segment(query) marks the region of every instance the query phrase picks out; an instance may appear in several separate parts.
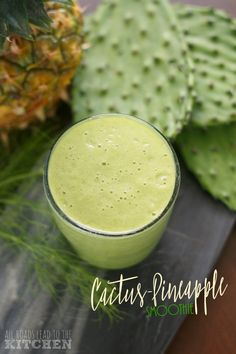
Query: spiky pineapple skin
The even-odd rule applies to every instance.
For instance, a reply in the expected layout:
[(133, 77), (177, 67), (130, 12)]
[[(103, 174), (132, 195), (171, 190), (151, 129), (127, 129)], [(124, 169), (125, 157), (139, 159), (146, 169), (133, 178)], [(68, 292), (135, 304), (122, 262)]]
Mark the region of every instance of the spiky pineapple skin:
[(12, 128), (25, 128), (30, 123), (38, 119), (42, 120), (54, 113), (56, 105), (59, 99), (65, 97), (65, 90), (72, 78), (81, 58), (83, 42), (82, 28), (83, 22), (81, 10), (77, 4), (70, 6), (51, 2), (47, 2), (46, 8), (49, 16), (52, 20), (51, 29), (49, 33), (37, 28), (33, 28), (33, 41), (14, 36), (5, 41), (4, 47), (0, 54), (0, 130), (8, 130)]

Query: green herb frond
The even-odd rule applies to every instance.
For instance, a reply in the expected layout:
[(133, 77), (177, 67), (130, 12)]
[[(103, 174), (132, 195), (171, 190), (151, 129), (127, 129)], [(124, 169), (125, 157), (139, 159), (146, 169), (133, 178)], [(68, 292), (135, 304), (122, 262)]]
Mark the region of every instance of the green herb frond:
[[(10, 245), (10, 246), (27, 254), (29, 262), (37, 277), (39, 284), (49, 291), (53, 298), (58, 299), (63, 292), (69, 292), (71, 296), (88, 305), (90, 304), (90, 297), (91, 289), (94, 279), (97, 275), (95, 270), (79, 259), (77, 255), (55, 226), (48, 208), (44, 195), (42, 183), (42, 176), (45, 152), (52, 145), (55, 135), (51, 128), (45, 127), (42, 132), (37, 130), (28, 137), (22, 140), (22, 135), (15, 139), (11, 153), (7, 151), (1, 146), (0, 177), (0, 238)], [(112, 320), (120, 318), (121, 313), (115, 305), (110, 306), (99, 306), (100, 315), (105, 315)], [(102, 279), (102, 283), (101, 288), (108, 287), (106, 280)], [(38, 162), (34, 157), (42, 157)]]

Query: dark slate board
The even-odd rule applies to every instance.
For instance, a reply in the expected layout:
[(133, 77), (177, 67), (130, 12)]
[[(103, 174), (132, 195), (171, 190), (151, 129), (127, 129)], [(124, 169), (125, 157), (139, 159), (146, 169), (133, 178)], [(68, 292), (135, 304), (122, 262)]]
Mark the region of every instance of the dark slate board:
[[(97, 316), (84, 305), (80, 305), (66, 294), (56, 304), (42, 288), (40, 292), (31, 275), (30, 283), (26, 256), (22, 254), (15, 255), (6, 245), (1, 244), (0, 253), (0, 305), (1, 353), (8, 354), (15, 353), (16, 350), (4, 350), (4, 337), (6, 329), (72, 329), (72, 350), (68, 351), (59, 350), (22, 351), (18, 350), (17, 353), (28, 353), (39, 352), (43, 354), (57, 352), (75, 354), (159, 354), (164, 353), (168, 345), (184, 319), (183, 316), (155, 318), (147, 319), (145, 311), (136, 306), (125, 306), (128, 315), (122, 320), (111, 325), (106, 318), (99, 322), (94, 320)], [(150, 289), (153, 273), (160, 272), (166, 280), (175, 284), (182, 280), (202, 280), (212, 269), (226, 241), (235, 219), (235, 214), (226, 209), (221, 203), (214, 200), (205, 192), (200, 187), (193, 177), (182, 168), (182, 184), (179, 197), (172, 217), (167, 229), (159, 245), (148, 259), (141, 264), (122, 272), (126, 276), (139, 275), (144, 288)], [(109, 272), (106, 276), (110, 279), (118, 279), (120, 272)], [(42, 197), (42, 188), (34, 192)]]

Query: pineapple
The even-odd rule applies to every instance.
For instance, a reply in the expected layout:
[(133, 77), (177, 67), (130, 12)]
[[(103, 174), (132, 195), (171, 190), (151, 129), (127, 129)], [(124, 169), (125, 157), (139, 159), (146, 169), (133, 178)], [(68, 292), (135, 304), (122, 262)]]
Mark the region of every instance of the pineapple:
[(0, 132), (4, 133), (11, 128), (25, 128), (30, 123), (38, 119), (43, 120), (54, 113), (58, 99), (66, 97), (66, 88), (70, 82), (80, 61), (83, 43), (82, 30), (82, 14), (78, 5), (69, 0), (56, 0), (52, 1), (32, 0), (0, 0)]

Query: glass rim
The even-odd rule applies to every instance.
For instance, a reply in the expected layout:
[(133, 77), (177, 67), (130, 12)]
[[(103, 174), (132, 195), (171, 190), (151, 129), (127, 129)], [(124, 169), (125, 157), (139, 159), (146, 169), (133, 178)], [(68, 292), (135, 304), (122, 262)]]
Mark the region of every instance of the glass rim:
[[(87, 117), (86, 117), (75, 123), (71, 125), (67, 128), (57, 137), (49, 151), (46, 160), (44, 168), (43, 179), (44, 190), (46, 195), (47, 200), (52, 209), (65, 221), (74, 227), (86, 233), (89, 233), (97, 236), (114, 237), (123, 237), (135, 235), (144, 231), (145, 231), (153, 226), (164, 217), (174, 204), (178, 195), (181, 179), (181, 172), (179, 162), (175, 151), (167, 137), (157, 128), (150, 123), (138, 117), (127, 114), (117, 113), (102, 113)], [(86, 225), (81, 224), (68, 216), (63, 211), (58, 205), (55, 200), (52, 194), (49, 186), (48, 175), (48, 170), (49, 166), (50, 158), (54, 149), (56, 145), (63, 135), (67, 133), (71, 129), (75, 126), (80, 124), (87, 120), (92, 120), (98, 118), (102, 116), (124, 116), (136, 120), (140, 121), (145, 124), (149, 126), (157, 132), (164, 140), (166, 142), (172, 153), (174, 161), (176, 174), (175, 179), (175, 184), (172, 195), (163, 211), (155, 218), (145, 225), (135, 229), (127, 231), (112, 232), (100, 230), (93, 229)]]

